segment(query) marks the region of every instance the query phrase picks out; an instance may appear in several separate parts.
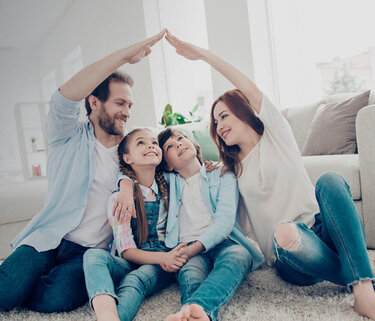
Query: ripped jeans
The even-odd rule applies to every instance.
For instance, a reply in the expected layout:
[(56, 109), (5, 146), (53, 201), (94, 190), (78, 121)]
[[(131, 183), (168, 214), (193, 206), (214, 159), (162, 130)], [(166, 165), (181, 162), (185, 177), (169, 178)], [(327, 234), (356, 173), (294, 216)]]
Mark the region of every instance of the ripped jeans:
[(349, 186), (341, 176), (333, 172), (327, 172), (321, 176), (316, 184), (315, 193), (321, 212), (315, 216), (315, 224), (309, 229), (304, 223), (294, 222), (299, 233), (294, 241), (288, 247), (281, 248), (273, 237), (273, 249), (277, 259), (275, 265), (277, 271), (282, 279), (293, 284), (302, 285), (311, 285), (324, 280), (349, 287), (355, 283), (365, 280), (375, 280), (366, 250), (365, 234), (363, 226), (352, 199)]

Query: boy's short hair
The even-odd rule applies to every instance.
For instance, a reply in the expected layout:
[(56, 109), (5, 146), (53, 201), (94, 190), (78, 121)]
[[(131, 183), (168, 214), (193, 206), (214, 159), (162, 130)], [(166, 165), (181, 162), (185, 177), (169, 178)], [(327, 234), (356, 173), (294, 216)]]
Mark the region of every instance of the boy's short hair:
[[(164, 130), (158, 134), (158, 139), (159, 145), (163, 150), (163, 147), (168, 139), (171, 137), (177, 136), (177, 134), (181, 134), (182, 135), (191, 141), (195, 148), (197, 153), (197, 159), (202, 166), (203, 162), (201, 153), (201, 149), (200, 145), (193, 140), (186, 134), (182, 131), (174, 129), (173, 129), (169, 127), (168, 128)], [(170, 171), (167, 163), (165, 160), (164, 155), (159, 166), (158, 167), (159, 170), (168, 172), (169, 171)]]

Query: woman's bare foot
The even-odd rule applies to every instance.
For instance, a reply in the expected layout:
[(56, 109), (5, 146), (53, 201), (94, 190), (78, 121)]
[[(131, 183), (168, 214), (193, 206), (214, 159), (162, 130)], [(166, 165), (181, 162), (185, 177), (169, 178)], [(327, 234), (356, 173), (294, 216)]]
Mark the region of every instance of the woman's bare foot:
[(363, 316), (370, 318), (371, 320), (375, 320), (375, 294), (373, 286), (371, 280), (366, 280), (368, 281), (363, 281), (358, 283), (353, 286), (354, 301), (354, 305), (353, 307), (354, 311)]

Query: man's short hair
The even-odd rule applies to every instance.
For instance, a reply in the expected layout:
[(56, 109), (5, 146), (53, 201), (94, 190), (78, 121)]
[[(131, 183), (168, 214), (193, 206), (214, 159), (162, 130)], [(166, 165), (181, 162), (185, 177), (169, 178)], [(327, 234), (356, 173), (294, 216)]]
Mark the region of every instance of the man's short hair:
[(133, 86), (134, 82), (131, 76), (123, 72), (119, 71), (115, 71), (109, 76), (93, 90), (89, 96), (88, 95), (85, 99), (85, 107), (87, 112), (87, 116), (91, 115), (92, 110), (88, 99), (90, 95), (91, 95), (95, 96), (97, 98), (102, 102), (106, 102), (110, 94), (109, 85), (112, 81), (115, 82), (121, 82), (127, 84), (131, 87)]

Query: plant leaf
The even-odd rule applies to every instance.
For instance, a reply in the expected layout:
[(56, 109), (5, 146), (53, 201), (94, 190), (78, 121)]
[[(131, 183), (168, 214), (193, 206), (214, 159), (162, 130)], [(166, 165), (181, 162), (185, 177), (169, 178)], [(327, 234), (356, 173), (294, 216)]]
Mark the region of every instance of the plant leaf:
[(165, 113), (170, 112), (168, 113), (172, 114), (172, 106), (169, 104), (167, 104), (164, 109), (163, 113)]

